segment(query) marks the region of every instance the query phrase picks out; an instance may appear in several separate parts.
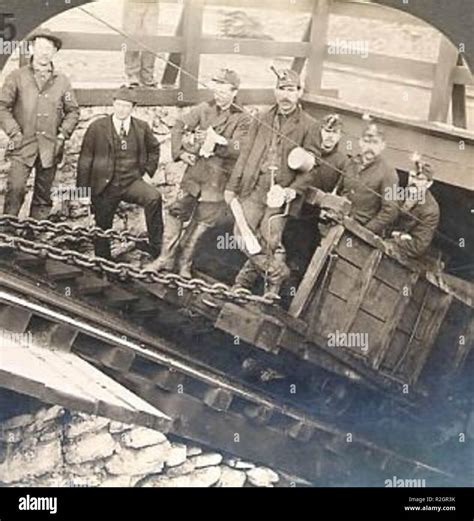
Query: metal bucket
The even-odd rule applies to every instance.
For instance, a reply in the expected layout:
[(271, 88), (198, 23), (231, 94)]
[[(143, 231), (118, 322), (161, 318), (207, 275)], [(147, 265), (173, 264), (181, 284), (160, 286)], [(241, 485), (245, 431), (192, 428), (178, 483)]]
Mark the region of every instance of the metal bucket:
[(314, 167), (315, 163), (315, 159), (314, 155), (309, 152), (301, 147), (295, 147), (290, 153), (288, 157), (288, 165), (290, 169), (306, 172), (310, 171)]

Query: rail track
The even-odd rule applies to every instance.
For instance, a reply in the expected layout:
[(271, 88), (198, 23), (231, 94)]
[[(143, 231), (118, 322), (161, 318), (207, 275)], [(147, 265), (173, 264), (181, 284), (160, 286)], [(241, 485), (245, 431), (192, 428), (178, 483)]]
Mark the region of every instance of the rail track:
[[(41, 243), (3, 234), (1, 238), (0, 287), (0, 327), (16, 332), (40, 333), (51, 347), (71, 351), (96, 365), (174, 419), (172, 432), (245, 459), (255, 460), (312, 482), (320, 482), (324, 476), (331, 476), (335, 483), (350, 480), (351, 469), (363, 462), (368, 471), (430, 476), (436, 481), (450, 476), (448, 472), (420, 461), (407, 453), (358, 432), (357, 425), (350, 428), (329, 420), (300, 400), (299, 382), (289, 379), (285, 368), (290, 360), (247, 345), (216, 329), (206, 316), (197, 313), (196, 306), (206, 310), (207, 315), (218, 312), (228, 300), (224, 287), (210, 294), (201, 288), (214, 286), (186, 282), (190, 287), (153, 282), (137, 282), (123, 275), (123, 265), (113, 274), (97, 276), (97, 265), (83, 267), (48, 258), (48, 252), (55, 251)], [(271, 376), (255, 378), (255, 367), (249, 367), (249, 360), (254, 360)], [(267, 302), (247, 302), (246, 306), (257, 306), (256, 312), (268, 308)]]

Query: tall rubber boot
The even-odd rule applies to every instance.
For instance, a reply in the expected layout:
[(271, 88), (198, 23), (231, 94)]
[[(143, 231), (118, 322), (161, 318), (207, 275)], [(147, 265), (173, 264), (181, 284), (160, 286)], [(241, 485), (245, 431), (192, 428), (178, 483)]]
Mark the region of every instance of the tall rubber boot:
[(191, 271), (193, 259), (197, 244), (202, 235), (209, 229), (209, 226), (199, 222), (191, 222), (184, 234), (180, 242), (180, 249), (178, 261), (178, 274), (187, 278), (192, 278), (192, 271)]

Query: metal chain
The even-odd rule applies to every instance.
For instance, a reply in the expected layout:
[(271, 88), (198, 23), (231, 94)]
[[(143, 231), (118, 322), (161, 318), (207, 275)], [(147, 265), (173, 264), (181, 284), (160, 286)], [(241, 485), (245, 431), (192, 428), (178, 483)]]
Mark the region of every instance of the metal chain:
[(50, 259), (105, 273), (116, 275), (122, 280), (136, 280), (147, 283), (159, 283), (169, 287), (181, 288), (195, 292), (211, 295), (224, 300), (240, 303), (248, 303), (273, 304), (279, 297), (271, 295), (261, 296), (252, 294), (248, 289), (233, 289), (223, 283), (209, 283), (200, 278), (187, 279), (175, 273), (168, 273), (162, 274), (149, 270), (142, 270), (128, 263), (117, 263), (101, 257), (89, 256), (74, 250), (59, 248), (46, 243), (34, 241), (0, 232), (0, 248), (7, 248), (20, 251), (24, 253), (46, 259)]
[(81, 240), (86, 239), (93, 241), (99, 238), (108, 239), (113, 239), (125, 242), (139, 243), (149, 241), (146, 237), (135, 236), (129, 230), (117, 231), (112, 229), (104, 230), (96, 226), (92, 227), (80, 226), (72, 226), (67, 223), (55, 223), (49, 220), (37, 220), (33, 218), (20, 219), (16, 216), (10, 215), (2, 215), (0, 218), (0, 227), (9, 226), (17, 230), (30, 230), (36, 232), (51, 233), (62, 238), (62, 239), (77, 242)]

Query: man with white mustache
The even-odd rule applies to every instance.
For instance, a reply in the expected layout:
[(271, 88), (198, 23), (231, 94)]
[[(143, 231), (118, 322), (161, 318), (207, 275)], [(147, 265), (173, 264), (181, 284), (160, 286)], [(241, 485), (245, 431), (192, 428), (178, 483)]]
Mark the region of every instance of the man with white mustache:
[(398, 206), (396, 202), (399, 181), (396, 171), (386, 163), (382, 156), (386, 144), (383, 132), (370, 118), (359, 140), (360, 153), (352, 158), (342, 182), (340, 195), (347, 197), (352, 202), (351, 214), (353, 218), (375, 234), (382, 236), (386, 230), (395, 220), (398, 214)]

